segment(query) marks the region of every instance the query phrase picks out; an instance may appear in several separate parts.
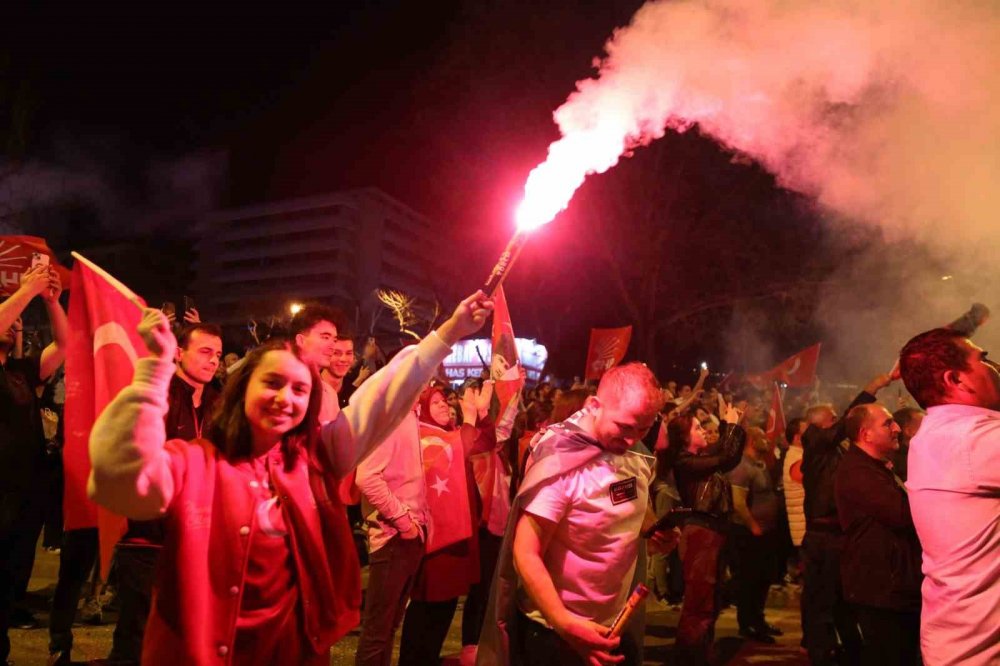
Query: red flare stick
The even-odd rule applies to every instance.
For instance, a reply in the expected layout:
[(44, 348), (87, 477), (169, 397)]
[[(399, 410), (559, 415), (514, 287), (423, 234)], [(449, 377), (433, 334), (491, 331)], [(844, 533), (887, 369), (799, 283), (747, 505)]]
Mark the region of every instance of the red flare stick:
[(500, 256), (485, 284), (483, 290), (490, 298), (503, 282), (527, 241), (528, 235), (518, 230), (511, 239)]

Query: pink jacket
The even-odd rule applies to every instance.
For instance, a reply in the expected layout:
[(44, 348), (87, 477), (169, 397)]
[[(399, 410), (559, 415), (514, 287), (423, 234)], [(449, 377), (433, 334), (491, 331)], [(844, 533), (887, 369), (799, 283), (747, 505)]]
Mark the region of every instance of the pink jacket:
[[(88, 492), (102, 506), (133, 519), (166, 518), (167, 534), (154, 589), (154, 603), (146, 629), (143, 664), (231, 664), (236, 622), (241, 602), (250, 535), (257, 528), (254, 509), (257, 499), (239, 466), (247, 463), (226, 460), (210, 442), (164, 441), (163, 416), (166, 410), (166, 387), (174, 367), (152, 358), (138, 361), (133, 382), (116, 397), (95, 424), (90, 441), (92, 468)], [(306, 637), (315, 653), (321, 654), (359, 622), (360, 590), (359, 568), (345, 515), (336, 493), (337, 481), (396, 427), (450, 349), (433, 333), (418, 345), (402, 351), (388, 366), (368, 380), (338, 418), (322, 427), (325, 474), (311, 473), (302, 457), (294, 468), (285, 472), (280, 449), (271, 450), (271, 481), (283, 507), (290, 534), (295, 572)]]

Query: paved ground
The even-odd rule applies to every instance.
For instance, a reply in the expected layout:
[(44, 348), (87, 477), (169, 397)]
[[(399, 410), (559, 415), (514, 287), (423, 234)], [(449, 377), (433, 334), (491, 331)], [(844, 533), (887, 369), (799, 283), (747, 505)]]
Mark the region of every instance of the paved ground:
[[(797, 588), (773, 589), (769, 602), (768, 619), (784, 631), (777, 644), (768, 646), (744, 641), (738, 637), (734, 609), (726, 609), (720, 618), (716, 634), (719, 663), (729, 666), (768, 664), (784, 666), (805, 666), (808, 662), (798, 649), (800, 637)], [(654, 600), (649, 602), (646, 638), (645, 665), (674, 664), (671, 651), (679, 611)], [(30, 590), (32, 604), (40, 620), (47, 626), (48, 615), (46, 607), (54, 589), (58, 568), (58, 556), (39, 550)], [(107, 613), (104, 626), (77, 625), (74, 630), (75, 640), (73, 658), (75, 662), (85, 662), (90, 659), (106, 656), (109, 650), (115, 617)], [(17, 666), (38, 666), (46, 663), (48, 634), (45, 628), (33, 630), (11, 630), (12, 658)], [(356, 629), (331, 650), (331, 666), (346, 666), (352, 664), (358, 633)], [(460, 649), (460, 614), (457, 613), (444, 649), (445, 655), (456, 655)]]

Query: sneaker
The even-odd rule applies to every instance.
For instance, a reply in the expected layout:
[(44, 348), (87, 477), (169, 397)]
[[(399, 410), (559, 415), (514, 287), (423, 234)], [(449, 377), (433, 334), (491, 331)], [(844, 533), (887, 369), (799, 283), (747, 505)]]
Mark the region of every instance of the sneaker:
[(80, 612), (80, 618), (83, 623), (94, 625), (99, 625), (103, 624), (103, 617), (102, 608), (100, 601), (97, 597), (90, 597), (85, 600)]
[(72, 663), (70, 657), (70, 651), (65, 650), (52, 653), (50, 653), (45, 666), (68, 666)]
[(774, 625), (765, 622), (761, 629), (765, 632), (772, 636), (783, 636), (783, 631), (779, 628)]
[(775, 644), (776, 642), (775, 638), (764, 629), (760, 628), (747, 628), (739, 628), (739, 635), (753, 641), (765, 644)]
[(9, 626), (13, 628), (27, 630), (40, 628), (40, 624), (36, 617), (28, 610), (23, 608), (15, 608), (11, 610), (9, 618)]

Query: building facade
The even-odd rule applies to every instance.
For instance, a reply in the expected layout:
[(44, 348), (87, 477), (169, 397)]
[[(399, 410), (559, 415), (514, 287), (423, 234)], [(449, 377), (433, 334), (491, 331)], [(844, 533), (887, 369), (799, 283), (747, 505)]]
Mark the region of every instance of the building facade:
[(429, 250), (441, 245), (432, 221), (376, 188), (367, 188), (298, 199), (272, 202), (210, 213), (199, 228), (196, 299), (203, 318), (229, 327), (286, 315), (292, 302), (319, 302), (339, 307), (353, 319), (357, 334), (396, 335), (399, 331), (391, 314), (381, 311), (376, 294), (377, 289), (393, 289), (426, 303), (451, 303), (453, 296), (445, 291), (449, 284), (439, 254)]

